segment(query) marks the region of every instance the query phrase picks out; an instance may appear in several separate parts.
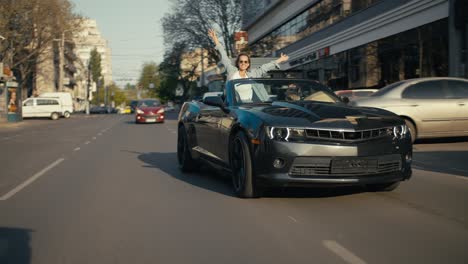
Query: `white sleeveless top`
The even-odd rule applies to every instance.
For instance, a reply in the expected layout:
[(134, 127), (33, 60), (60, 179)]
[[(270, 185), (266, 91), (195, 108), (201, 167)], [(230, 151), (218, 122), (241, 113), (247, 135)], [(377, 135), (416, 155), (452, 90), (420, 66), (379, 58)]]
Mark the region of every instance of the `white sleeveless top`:
[(246, 72), (246, 77), (241, 77), (239, 71), (237, 71), (231, 76), (232, 77), (228, 79), (230, 80), (237, 79), (249, 78), (249, 77)]

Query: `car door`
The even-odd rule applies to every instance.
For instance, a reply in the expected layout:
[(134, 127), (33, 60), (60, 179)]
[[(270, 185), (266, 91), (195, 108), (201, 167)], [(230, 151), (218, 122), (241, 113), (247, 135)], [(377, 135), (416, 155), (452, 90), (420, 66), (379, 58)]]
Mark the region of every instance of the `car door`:
[(221, 159), (218, 155), (217, 147), (219, 136), (219, 130), (218, 125), (220, 118), (220, 113), (222, 110), (218, 107), (210, 106), (200, 103), (200, 110), (196, 117), (195, 116), (194, 124), (196, 132), (196, 135), (198, 146), (194, 149), (204, 155), (214, 159), (213, 161), (218, 161)]
[(448, 89), (450, 96), (456, 103), (457, 109), (455, 118), (453, 122), (452, 128), (454, 132), (458, 135), (468, 135), (468, 81), (454, 80), (448, 80)]
[(35, 114), (36, 109), (33, 98), (32, 98), (25, 100), (23, 103), (22, 112), (22, 116), (25, 117), (32, 117), (36, 116), (36, 112)]
[(419, 136), (434, 136), (448, 134), (452, 133), (451, 125), (456, 117), (456, 113), (459, 107), (456, 102), (456, 100), (448, 98), (447, 85), (447, 80), (429, 80), (414, 83), (406, 87), (406, 88), (402, 93), (402, 99), (410, 106), (408, 110), (408, 115), (416, 122)]

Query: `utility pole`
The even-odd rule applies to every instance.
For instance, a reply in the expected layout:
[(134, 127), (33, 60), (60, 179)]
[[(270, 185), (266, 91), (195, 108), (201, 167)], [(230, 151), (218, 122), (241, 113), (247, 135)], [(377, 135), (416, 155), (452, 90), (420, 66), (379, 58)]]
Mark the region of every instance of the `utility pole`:
[(91, 65), (88, 61), (88, 74), (86, 98), (86, 114), (89, 115), (90, 113), (90, 103), (89, 99), (90, 95), (91, 79)]
[(58, 87), (58, 91), (64, 91), (63, 85), (64, 83), (64, 63), (65, 37), (65, 32), (62, 32), (62, 33), (59, 46), (59, 74)]

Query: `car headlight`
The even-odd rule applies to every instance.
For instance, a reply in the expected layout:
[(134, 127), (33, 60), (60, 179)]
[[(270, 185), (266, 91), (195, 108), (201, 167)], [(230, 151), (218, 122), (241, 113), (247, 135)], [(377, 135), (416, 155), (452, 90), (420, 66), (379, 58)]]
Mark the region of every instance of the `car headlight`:
[(303, 140), (305, 135), (305, 130), (303, 129), (292, 128), (278, 127), (266, 127), (266, 133), (269, 138), (273, 140), (284, 141), (294, 141)]
[(407, 135), (408, 131), (408, 127), (405, 125), (398, 125), (393, 127), (393, 134), (394, 138), (398, 139), (402, 139), (403, 138)]
[(164, 108), (162, 108), (156, 112), (158, 113), (156, 114), (160, 114), (164, 113), (165, 109), (164, 111)]
[(136, 109), (136, 112), (139, 114), (144, 114), (144, 111), (140, 110), (141, 109)]

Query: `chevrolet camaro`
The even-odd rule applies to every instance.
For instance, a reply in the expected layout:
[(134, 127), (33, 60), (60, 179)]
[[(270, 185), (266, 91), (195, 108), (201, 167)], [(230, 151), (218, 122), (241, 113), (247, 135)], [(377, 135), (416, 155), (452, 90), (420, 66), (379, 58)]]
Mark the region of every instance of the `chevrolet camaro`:
[(187, 102), (182, 106), (178, 119), (177, 159), (182, 171), (189, 172), (199, 168), (199, 163), (203, 162), (232, 175), (232, 185), (237, 196), (248, 198), (259, 196), (266, 187), (281, 186), (334, 186), (357, 185), (365, 186), (374, 191), (390, 191), (395, 189), (401, 181), (411, 178), (412, 144), (410, 134), (404, 120), (389, 111), (375, 108), (353, 107), (338, 97), (327, 87), (315, 81), (286, 79), (240, 79), (227, 82), (222, 96), (208, 96), (201, 102)]

